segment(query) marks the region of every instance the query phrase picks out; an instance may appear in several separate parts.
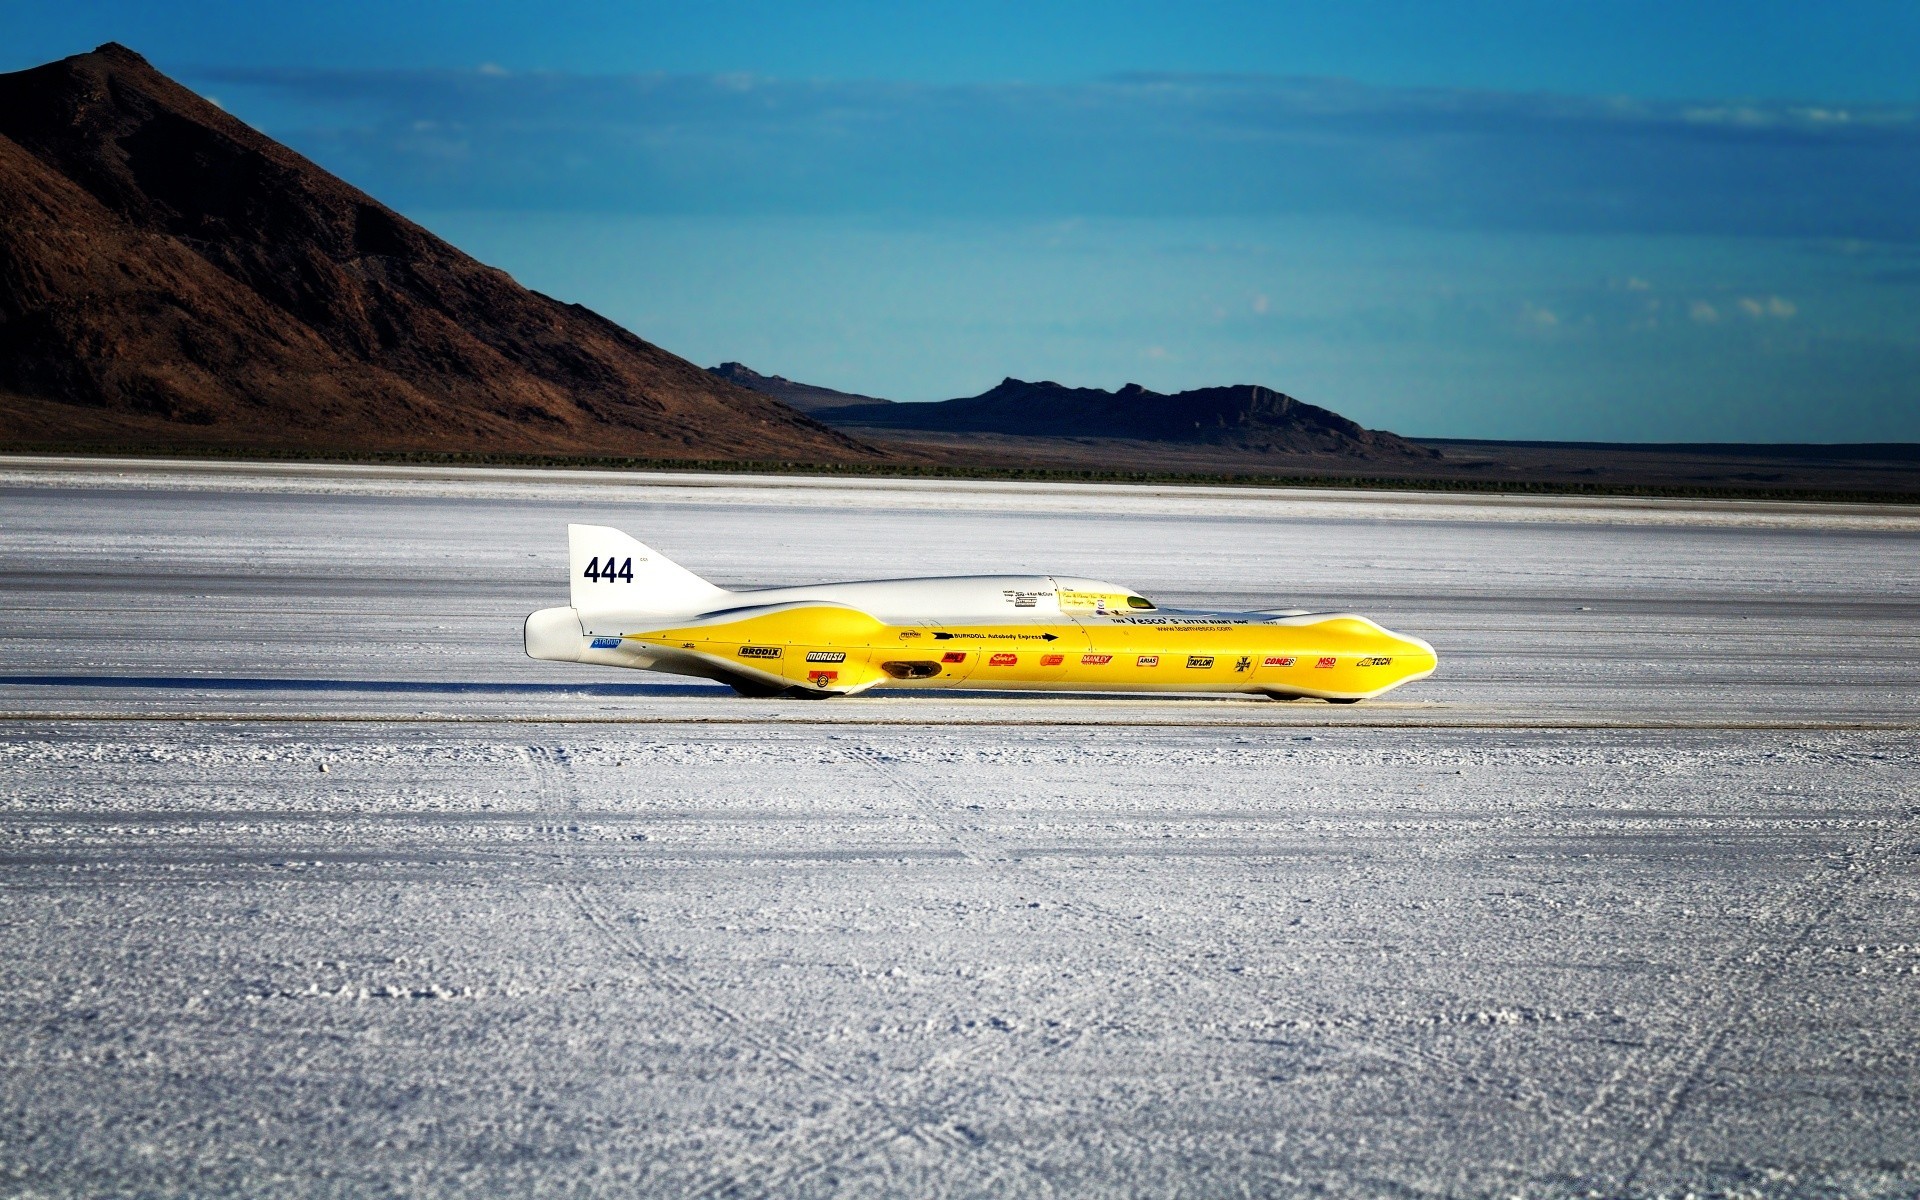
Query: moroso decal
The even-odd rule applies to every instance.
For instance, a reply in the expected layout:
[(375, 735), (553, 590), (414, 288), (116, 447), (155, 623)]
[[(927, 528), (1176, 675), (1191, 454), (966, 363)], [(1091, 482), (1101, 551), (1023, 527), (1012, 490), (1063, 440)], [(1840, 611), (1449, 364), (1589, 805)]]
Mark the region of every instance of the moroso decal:
[(599, 636), (592, 638), (591, 649), (608, 649), (619, 648), (622, 638), (609, 636)]
[(841, 651), (816, 651), (807, 652), (806, 661), (810, 663), (841, 663), (845, 661), (846, 653)]
[(817, 687), (824, 687), (838, 680), (838, 671), (820, 670), (809, 673), (809, 680)]
[(967, 656), (966, 652), (950, 651), (943, 655), (942, 662), (950, 664), (962, 663), (966, 660)]
[(782, 648), (776, 647), (748, 646), (742, 646), (738, 652), (739, 657), (762, 659), (778, 659), (782, 657)]
[(1392, 659), (1388, 657), (1377, 657), (1361, 658), (1356, 661), (1356, 666), (1361, 667), (1387, 666), (1391, 664)]
[(1337, 658), (1330, 656), (1319, 657), (1315, 665), (1316, 667), (1322, 669), (1336, 667)]
[(1186, 661), (1186, 666), (1191, 669), (1210, 669), (1214, 664), (1214, 658), (1210, 656), (1189, 656)]
[(1094, 666), (1106, 665), (1112, 661), (1113, 656), (1109, 654), (1086, 654), (1081, 656), (1080, 661), (1081, 665)]
[(1234, 668), (1235, 672), (1245, 672), (1249, 670), (1251, 666), (1251, 658), (1246, 656), (1242, 656), (1237, 659)]
[(994, 653), (989, 660), (989, 665), (996, 667), (1017, 665), (1019, 655), (1011, 653)]
[(1159, 656), (1155, 655), (1144, 655), (1136, 657), (1136, 667), (1157, 667), (1159, 664)]
[(1060, 654), (1046, 654), (1041, 657), (1040, 665), (1044, 667), (1051, 666), (1058, 666), (1064, 664), (1064, 655)]
[(1263, 661), (1263, 665), (1269, 667), (1292, 667), (1297, 659), (1291, 656), (1266, 656)]

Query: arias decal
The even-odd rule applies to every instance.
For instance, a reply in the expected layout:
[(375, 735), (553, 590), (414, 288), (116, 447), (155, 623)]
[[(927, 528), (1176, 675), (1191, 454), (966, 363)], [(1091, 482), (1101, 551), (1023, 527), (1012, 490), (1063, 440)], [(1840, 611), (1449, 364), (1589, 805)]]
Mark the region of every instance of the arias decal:
[(807, 652), (806, 661), (810, 663), (841, 663), (845, 661), (846, 655), (845, 651), (821, 651), (817, 650)]
[(1157, 667), (1159, 664), (1159, 656), (1155, 655), (1144, 655), (1136, 657), (1136, 667)]
[(1263, 661), (1263, 665), (1267, 667), (1292, 667), (1297, 660), (1291, 656), (1266, 656)]
[(989, 660), (989, 666), (997, 667), (1017, 665), (1019, 655), (1011, 653), (994, 653)]
[(1109, 654), (1086, 654), (1081, 656), (1080, 661), (1081, 665), (1092, 666), (1100, 666), (1109, 664), (1112, 660), (1113, 656)]

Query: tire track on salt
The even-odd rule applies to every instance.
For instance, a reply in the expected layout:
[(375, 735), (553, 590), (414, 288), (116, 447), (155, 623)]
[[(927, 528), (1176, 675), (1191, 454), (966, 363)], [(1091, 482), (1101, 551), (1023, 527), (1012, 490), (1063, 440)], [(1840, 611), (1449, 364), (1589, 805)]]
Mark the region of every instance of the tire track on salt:
[[(615, 954), (641, 967), (648, 980), (696, 1014), (725, 1028), (730, 1034), (835, 1094), (835, 1101), (827, 1109), (793, 1121), (784, 1131), (755, 1143), (751, 1152), (729, 1154), (686, 1182), (680, 1194), (701, 1199), (791, 1195), (794, 1186), (840, 1165), (882, 1152), (903, 1139), (947, 1150), (978, 1151), (985, 1145), (962, 1124), (924, 1113), (926, 1106), (887, 1100), (859, 1090), (861, 1080), (827, 1065), (782, 1032), (717, 1002), (703, 984), (677, 965), (653, 952), (595, 903), (584, 885), (567, 879), (558, 885), (584, 922)], [(542, 807), (564, 812), (580, 810), (579, 795), (564, 758), (543, 745), (523, 751)], [(1052, 1195), (1052, 1187), (1035, 1174), (1038, 1194)]]

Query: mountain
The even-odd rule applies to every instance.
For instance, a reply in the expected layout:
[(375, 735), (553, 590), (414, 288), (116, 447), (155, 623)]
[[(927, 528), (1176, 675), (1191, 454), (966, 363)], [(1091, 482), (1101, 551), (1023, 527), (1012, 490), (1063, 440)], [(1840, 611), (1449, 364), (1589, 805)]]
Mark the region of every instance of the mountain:
[(366, 450), (412, 449), (835, 461), (889, 457), (760, 393), (725, 382), (592, 312), (522, 287), (167, 78), (132, 51), (111, 42), (90, 53), (0, 77), (0, 444), (45, 446), (91, 444)]
[(890, 405), (892, 401), (797, 382), (778, 375), (762, 375), (738, 362), (727, 362), (708, 369), (711, 374), (745, 388), (771, 396), (796, 409), (810, 414), (855, 406)]
[(977, 396), (932, 403), (861, 402), (860, 398), (758, 374), (734, 363), (730, 379), (783, 398), (817, 392), (843, 399), (831, 404), (791, 401), (841, 429), (869, 433), (987, 434), (1013, 438), (1098, 439), (1177, 443), (1273, 453), (1418, 460), (1438, 458), (1438, 452), (1386, 431), (1370, 430), (1333, 412), (1259, 385), (1224, 386), (1161, 394), (1131, 383), (1115, 391), (1009, 379)]

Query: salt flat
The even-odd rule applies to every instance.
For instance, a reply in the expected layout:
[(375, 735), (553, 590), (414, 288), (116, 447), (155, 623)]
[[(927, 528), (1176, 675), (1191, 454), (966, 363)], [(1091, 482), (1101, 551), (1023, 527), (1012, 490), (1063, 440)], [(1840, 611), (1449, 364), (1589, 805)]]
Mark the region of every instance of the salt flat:
[[(0, 1189), (12, 1194), (460, 1194), (883, 1195), (1290, 1194), (1911, 1196), (1920, 1183), (1920, 512), (1891, 508), (683, 476), (0, 459)], [(909, 573), (1051, 570), (1116, 579), (1170, 605), (1350, 607), (1437, 645), (1441, 672), (1376, 704), (880, 694), (815, 705), (741, 700), (710, 684), (531, 662), (519, 654), (519, 618), (565, 596), (564, 522), (616, 524), (725, 586)]]

